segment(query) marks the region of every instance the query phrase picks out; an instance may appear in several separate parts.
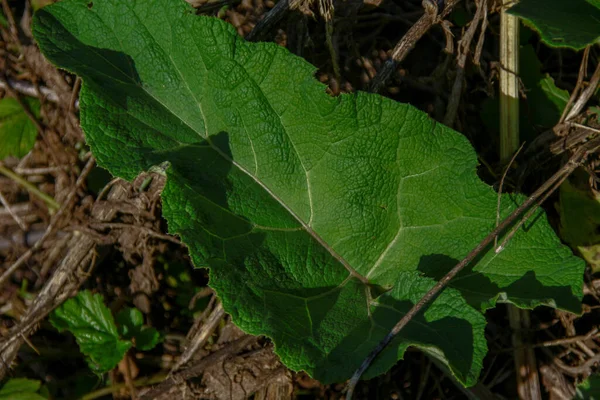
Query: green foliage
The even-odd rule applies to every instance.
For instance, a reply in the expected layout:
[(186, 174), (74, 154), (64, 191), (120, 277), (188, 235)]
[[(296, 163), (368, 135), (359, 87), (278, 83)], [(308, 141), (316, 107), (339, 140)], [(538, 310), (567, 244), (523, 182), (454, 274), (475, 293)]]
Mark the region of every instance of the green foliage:
[(22, 378), (14, 378), (7, 381), (0, 388), (0, 400), (46, 400), (43, 396), (38, 393), (41, 385), (40, 381)]
[(144, 351), (153, 349), (160, 341), (160, 335), (156, 329), (143, 326), (144, 321), (142, 313), (137, 308), (123, 308), (116, 316), (116, 321), (119, 326), (119, 332), (122, 337), (129, 340), (132, 340), (136, 348)]
[[(21, 157), (27, 154), (34, 146), (37, 135), (37, 130), (34, 124), (29, 118), (17, 100), (8, 96), (0, 100), (0, 160), (10, 156)], [(27, 98), (25, 100), (33, 114), (38, 118), (40, 114), (40, 104), (37, 99)]]
[(592, 375), (578, 386), (576, 392), (575, 400), (600, 400), (600, 375), (596, 374)]
[(559, 209), (561, 225), (560, 230), (561, 237), (569, 244), (578, 250), (583, 257), (591, 266), (593, 272), (600, 272), (600, 266), (600, 227), (600, 194), (590, 191), (588, 173), (582, 170), (577, 170), (570, 180), (563, 183), (560, 188), (560, 196)]
[(539, 32), (544, 43), (553, 47), (564, 47), (579, 50), (590, 44), (597, 42), (600, 35), (598, 28), (598, 21), (600, 21), (600, 0), (522, 0), (510, 9), (509, 13), (521, 17), (525, 23)]
[[(291, 369), (302, 369), (324, 382), (345, 380), (395, 323), (433, 284), (495, 227), (497, 193), (476, 177), (476, 154), (463, 136), (433, 121), (417, 109), (374, 94), (360, 93), (330, 97), (314, 78), (314, 67), (273, 43), (247, 43), (224, 21), (194, 15), (194, 10), (183, 1), (66, 0), (38, 11), (33, 30), (42, 51), (53, 63), (83, 77), (80, 99), (82, 128), (98, 162), (116, 175), (130, 180), (142, 171), (168, 162), (167, 183), (161, 197), (170, 232), (179, 235), (188, 246), (194, 265), (211, 269), (211, 284), (236, 323), (248, 333), (269, 335), (275, 341), (277, 353)], [(526, 307), (545, 304), (579, 312), (584, 263), (559, 242), (543, 214), (537, 214), (500, 252), (488, 251), (406, 327), (365, 374), (367, 378), (383, 372), (401, 358), (408, 346), (417, 346), (442, 361), (466, 386), (476, 382), (485, 353), (484, 318), (480, 311), (494, 306), (498, 299)], [(504, 196), (499, 214), (507, 216), (521, 199)]]
[(100, 294), (93, 295), (88, 290), (78, 292), (75, 297), (68, 300), (53, 312), (50, 316), (50, 321), (54, 327), (60, 331), (69, 331), (74, 335), (82, 353), (86, 356), (90, 369), (97, 373), (107, 372), (116, 366), (131, 346), (131, 342), (120, 339), (113, 317), (109, 309), (104, 305), (103, 298)]
[(144, 322), (142, 313), (135, 308), (125, 308), (116, 314), (116, 324), (110, 311), (104, 304), (103, 296), (99, 294), (93, 295), (88, 291), (81, 291), (73, 298), (68, 300), (51, 314), (50, 321), (59, 331), (69, 330), (74, 335), (81, 350), (88, 359), (88, 364), (95, 373), (103, 373), (115, 367), (132, 345), (143, 351), (151, 350), (161, 341), (160, 333), (156, 329), (143, 326)]

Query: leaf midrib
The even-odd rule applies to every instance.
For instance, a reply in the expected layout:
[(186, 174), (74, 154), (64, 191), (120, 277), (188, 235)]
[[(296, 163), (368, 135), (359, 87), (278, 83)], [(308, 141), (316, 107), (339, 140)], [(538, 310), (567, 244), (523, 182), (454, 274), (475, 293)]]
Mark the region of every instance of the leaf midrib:
[[(242, 166), (226, 154), (217, 146), (212, 142), (208, 133), (208, 124), (201, 104), (193, 93), (186, 80), (184, 79), (178, 66), (172, 58), (165, 50), (152, 34), (140, 17), (136, 14), (134, 10), (130, 9), (131, 12), (145, 29), (148, 35), (168, 58), (182, 80), (192, 98), (196, 103), (202, 116), (207, 137), (203, 137), (210, 146), (225, 160), (229, 162), (249, 177), (264, 190), (284, 208), (292, 217), (298, 221), (307, 233), (311, 236), (337, 260), (350, 274), (358, 279), (363, 283), (368, 285), (368, 279), (360, 274), (340, 255), (330, 246), (301, 218), (278, 196), (255, 176)], [(139, 85), (126, 74), (102, 55), (97, 53), (116, 69), (129, 78), (134, 86), (138, 87), (151, 98), (159, 104), (169, 113), (178, 119), (193, 132), (198, 132), (186, 121), (180, 116), (167, 107), (160, 99), (156, 97), (143, 86)], [(206, 73), (209, 73), (202, 57), (200, 57)], [(119, 43), (121, 42), (115, 32), (111, 28), (111, 31)], [(237, 61), (231, 60), (239, 66), (243, 68)], [(282, 125), (284, 132), (286, 132), (285, 127)], [(297, 156), (300, 158), (294, 145)], [(183, 14), (184, 19), (188, 14)], [(108, 24), (104, 24), (108, 29)], [(122, 44), (120, 48), (124, 49)], [(99, 19), (103, 20), (99, 15)], [(257, 86), (256, 82), (252, 82)]]

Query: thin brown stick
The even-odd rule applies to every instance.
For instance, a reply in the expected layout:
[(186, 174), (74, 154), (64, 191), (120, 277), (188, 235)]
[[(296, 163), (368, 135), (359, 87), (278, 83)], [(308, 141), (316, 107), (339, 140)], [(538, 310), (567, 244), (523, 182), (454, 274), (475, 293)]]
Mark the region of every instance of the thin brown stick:
[(222, 303), (217, 300), (217, 304), (207, 319), (202, 326), (193, 337), (178, 361), (173, 367), (170, 374), (173, 374), (180, 370), (182, 366), (189, 362), (196, 353), (206, 342), (215, 330), (225, 314)]
[(135, 229), (140, 231), (152, 237), (163, 240), (168, 241), (181, 246), (182, 244), (180, 240), (178, 240), (176, 236), (164, 234), (155, 231), (147, 227), (124, 223), (114, 223), (110, 222), (104, 223), (97, 223), (95, 222), (90, 224), (90, 227), (96, 230), (108, 229)]
[(77, 77), (74, 84), (71, 95), (70, 102), (69, 100), (68, 112), (71, 113), (74, 109), (78, 108), (78, 97), (82, 81), (80, 77)]
[(447, 0), (444, 9), (441, 13), (433, 13), (425, 12), (421, 18), (410, 28), (398, 43), (393, 50), (390, 58), (384, 65), (372, 82), (369, 91), (378, 93), (396, 69), (398, 64), (403, 61), (418, 41), (428, 32), (431, 27), (440, 21), (451, 12), (455, 5), (462, 0)]
[(492, 243), (495, 237), (502, 233), (510, 226), (526, 211), (551, 189), (556, 188), (555, 183), (569, 175), (578, 167), (589, 152), (597, 149), (600, 144), (600, 140), (595, 139), (579, 149), (568, 161), (564, 166), (543, 184), (514, 211), (506, 218), (489, 234), (460, 262), (454, 267), (442, 278), (418, 301), (392, 329), (386, 336), (371, 352), (365, 359), (348, 382), (346, 399), (351, 400), (355, 388), (362, 375), (377, 356), (392, 340), (421, 310), (427, 304), (445, 288), (454, 277), (468, 265)]
[(7, 0), (2, 0), (2, 8), (9, 24), (9, 26), (10, 32), (13, 37), (17, 43), (20, 43), (18, 33), (16, 22), (15, 23), (14, 17)]
[(292, 7), (292, 3), (295, 0), (280, 0), (255, 26), (250, 33), (246, 36), (246, 40), (251, 41), (258, 41), (264, 38), (267, 32), (269, 32), (273, 26), (277, 24), (289, 11)]
[(587, 68), (591, 46), (587, 46), (584, 51), (578, 74), (578, 77), (576, 85), (570, 96), (568, 101), (562, 113), (559, 123), (560, 124), (564, 123), (573, 103), (579, 94), (583, 86), (584, 79), (587, 74)]
[(32, 254), (40, 248), (47, 238), (52, 235), (58, 223), (68, 208), (78, 189), (83, 183), (95, 164), (95, 159), (91, 156), (88, 161), (77, 180), (73, 188), (63, 203), (58, 211), (53, 217), (44, 234), (39, 241), (11, 265), (0, 277), (0, 288), (8, 278), (21, 266), (30, 258)]
[(58, 103), (59, 99), (58, 95), (52, 90), (44, 86), (37, 86), (28, 81), (21, 80), (17, 80), (10, 78), (6, 78), (4, 81), (0, 79), (0, 89), (5, 89), (3, 90), (11, 89), (22, 94), (32, 97), (36, 97), (38, 98), (43, 97), (47, 100), (54, 103)]
[(18, 216), (18, 214), (13, 211), (11, 206), (8, 202), (0, 190), (0, 201), (13, 219), (22, 230), (25, 231), (27, 230), (27, 226), (25, 222)]
[(461, 96), (463, 90), (465, 73), (465, 68), (470, 49), (471, 43), (479, 26), (479, 24), (487, 14), (487, 0), (481, 0), (477, 6), (477, 10), (468, 28), (464, 33), (458, 44), (457, 65), (456, 75), (443, 122), (446, 125), (452, 127), (454, 123), (460, 102)]
[(534, 344), (531, 346), (532, 348), (545, 347), (550, 347), (563, 345), (568, 344), (576, 343), (582, 341), (586, 341), (593, 338), (600, 337), (599, 330), (597, 327), (588, 332), (587, 334), (559, 339), (551, 340), (540, 343)]
[(571, 109), (564, 120), (569, 121), (580, 113), (585, 105), (595, 92), (600, 82), (600, 62), (599, 62), (593, 74), (587, 87), (583, 90)]
[[(500, 222), (500, 213), (501, 201), (503, 190), (504, 182), (509, 170), (511, 166), (514, 162), (516, 158), (523, 148), (525, 143), (524, 141), (519, 148), (515, 153), (507, 165), (501, 178), (498, 190), (497, 200), (496, 217), (496, 227)], [(494, 241), (494, 247), (497, 248), (497, 236)]]

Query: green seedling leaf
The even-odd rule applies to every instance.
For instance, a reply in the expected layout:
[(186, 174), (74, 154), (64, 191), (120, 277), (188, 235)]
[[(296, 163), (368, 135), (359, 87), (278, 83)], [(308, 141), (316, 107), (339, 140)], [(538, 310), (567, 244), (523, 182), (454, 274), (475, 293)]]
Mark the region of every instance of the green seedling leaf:
[[(22, 157), (28, 153), (34, 146), (37, 135), (37, 130), (34, 124), (29, 118), (17, 100), (8, 96), (0, 100), (0, 160), (9, 156)], [(36, 99), (26, 97), (25, 101), (34, 115), (39, 118), (40, 112), (40, 102)]]
[(37, 393), (40, 389), (41, 383), (36, 380), (21, 378), (14, 378), (9, 380), (0, 387), (0, 400), (45, 400), (45, 397)]
[(100, 294), (93, 295), (87, 290), (78, 293), (75, 297), (68, 300), (50, 315), (50, 321), (54, 327), (60, 331), (69, 331), (74, 335), (82, 353), (87, 357), (88, 364), (95, 373), (104, 373), (115, 367), (131, 346), (131, 342), (120, 339), (113, 317), (109, 309), (104, 305), (103, 298)]
[(150, 350), (156, 346), (160, 340), (160, 334), (156, 329), (143, 326), (144, 319), (142, 314), (137, 308), (125, 308), (116, 314), (116, 321), (119, 327), (119, 332), (123, 338), (133, 341), (135, 347), (141, 350)]
[(591, 376), (579, 385), (577, 387), (576, 391), (575, 400), (600, 400), (600, 375), (596, 374)]
[(552, 47), (562, 47), (580, 50), (590, 44), (597, 42), (600, 35), (598, 24), (600, 20), (600, 0), (521, 0), (509, 10), (509, 13), (522, 18), (525, 23), (540, 33), (543, 42)]
[[(303, 370), (325, 383), (347, 379), (386, 332), (409, 307), (495, 227), (497, 194), (476, 176), (477, 156), (464, 136), (430, 119), (415, 108), (367, 92), (330, 97), (314, 77), (315, 67), (273, 43), (246, 43), (227, 22), (195, 15), (194, 9), (182, 0), (93, 0), (66, 0), (38, 11), (33, 31), (43, 53), (57, 65), (83, 77), (80, 99), (82, 128), (99, 164), (126, 180), (153, 167), (167, 163), (167, 182), (162, 194), (164, 214), (171, 233), (178, 234), (187, 245), (196, 267), (210, 267), (210, 283), (237, 325), (247, 332), (272, 337), (282, 361), (292, 369)], [(475, 384), (485, 350), (483, 311), (501, 299), (527, 308), (546, 303), (579, 313), (584, 263), (559, 241), (541, 212), (515, 235), (503, 251), (485, 253), (405, 329), (369, 370), (366, 378), (384, 372), (402, 357), (407, 346), (418, 346), (442, 361), (466, 385)], [(500, 215), (507, 216), (523, 198), (503, 196)]]

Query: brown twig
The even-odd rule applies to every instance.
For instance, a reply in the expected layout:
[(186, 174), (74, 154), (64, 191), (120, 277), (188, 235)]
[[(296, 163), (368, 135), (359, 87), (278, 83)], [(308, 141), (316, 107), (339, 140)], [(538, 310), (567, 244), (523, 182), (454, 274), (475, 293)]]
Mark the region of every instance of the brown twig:
[[(514, 162), (516, 158), (523, 148), (525, 143), (523, 142), (519, 148), (515, 153), (505, 168), (504, 172), (501, 178), (499, 185), (497, 198), (496, 217), (496, 227), (500, 222), (500, 211), (502, 194), (503, 192), (504, 182), (510, 168)], [(497, 236), (494, 241), (494, 248), (497, 248)]]
[(280, 0), (264, 17), (264, 18), (257, 23), (250, 33), (246, 36), (246, 40), (251, 41), (260, 41), (270, 31), (272, 27), (280, 21), (287, 13), (293, 7), (292, 3), (298, 3), (298, 0)]
[(565, 121), (569, 121), (580, 113), (583, 108), (588, 101), (595, 92), (600, 82), (600, 64), (599, 62), (587, 87), (583, 90), (566, 116)]
[(183, 354), (171, 370), (171, 375), (177, 372), (183, 366), (190, 361), (190, 360), (209, 338), (212, 334), (222, 319), (225, 313), (221, 302), (217, 301), (216, 305), (207, 319), (202, 326), (191, 339)]
[(587, 46), (584, 51), (578, 74), (578, 77), (576, 85), (570, 96), (559, 121), (559, 124), (564, 123), (566, 119), (568, 113), (571, 108), (571, 106), (579, 94), (583, 86), (584, 79), (587, 74), (587, 68), (591, 46)]
[(495, 238), (503, 232), (517, 220), (523, 213), (531, 208), (541, 198), (545, 198), (546, 193), (556, 187), (556, 182), (563, 180), (573, 172), (581, 163), (588, 153), (597, 149), (600, 145), (600, 140), (594, 139), (574, 153), (565, 165), (542, 185), (506, 218), (489, 234), (460, 262), (454, 267), (431, 288), (405, 315), (392, 329), (386, 336), (371, 352), (365, 359), (349, 381), (347, 387), (346, 399), (351, 400), (355, 388), (362, 375), (377, 356), (392, 340), (421, 310), (427, 304), (445, 288), (455, 276), (467, 266), (493, 242)]
[(196, 377), (203, 373), (207, 368), (217, 363), (221, 363), (231, 356), (236, 354), (257, 340), (256, 336), (246, 335), (231, 343), (225, 347), (207, 356), (192, 366), (178, 373), (172, 375), (160, 384), (146, 392), (140, 395), (140, 400), (152, 400), (157, 398), (163, 393), (169, 390), (171, 386), (188, 379)]
[(72, 91), (70, 101), (69, 100), (68, 112), (71, 113), (74, 109), (78, 108), (78, 97), (82, 81), (80, 77), (78, 76), (75, 81)]
[(57, 94), (52, 90), (44, 86), (40, 86), (38, 87), (27, 81), (21, 80), (16, 80), (11, 78), (7, 78), (4, 80), (0, 80), (0, 88), (5, 90), (12, 89), (17, 92), (32, 97), (43, 97), (47, 100), (54, 103), (58, 103), (60, 100)]
[(77, 180), (74, 186), (61, 206), (56, 214), (52, 218), (44, 234), (39, 241), (11, 265), (0, 277), (0, 288), (8, 278), (21, 266), (28, 260), (31, 255), (39, 249), (48, 237), (52, 235), (58, 223), (68, 208), (77, 191), (85, 181), (86, 177), (91, 171), (95, 164), (95, 158), (90, 157)]
[(181, 246), (182, 244), (180, 240), (178, 240), (176, 236), (164, 234), (155, 231), (145, 226), (141, 226), (133, 224), (121, 223), (110, 222), (104, 223), (97, 223), (95, 222), (90, 224), (90, 227), (96, 230), (108, 229), (135, 229), (140, 231), (152, 237), (162, 240), (168, 241)]
[(7, 0), (1, 0), (2, 2), (2, 8), (9, 24), (9, 26), (10, 32), (13, 37), (14, 40), (18, 43), (20, 43), (19, 38), (17, 26), (14, 17)]
[(0, 190), (0, 202), (5, 208), (13, 219), (22, 230), (25, 231), (27, 230), (27, 226), (25, 222), (19, 217), (17, 213), (13, 211), (11, 206), (8, 202)]
[(431, 12), (425, 12), (421, 18), (410, 28), (394, 48), (389, 59), (372, 82), (369, 91), (378, 93), (396, 69), (399, 63), (403, 61), (418, 41), (428, 32), (431, 27), (440, 21), (451, 12), (455, 5), (462, 0), (448, 0), (442, 12), (433, 13)]
[(468, 28), (464, 33), (458, 44), (457, 65), (456, 75), (443, 122), (446, 125), (452, 127), (454, 123), (459, 106), (464, 83), (466, 61), (470, 51), (470, 47), (480, 22), (484, 20), (487, 16), (487, 0), (481, 0), (477, 6), (477, 10)]

